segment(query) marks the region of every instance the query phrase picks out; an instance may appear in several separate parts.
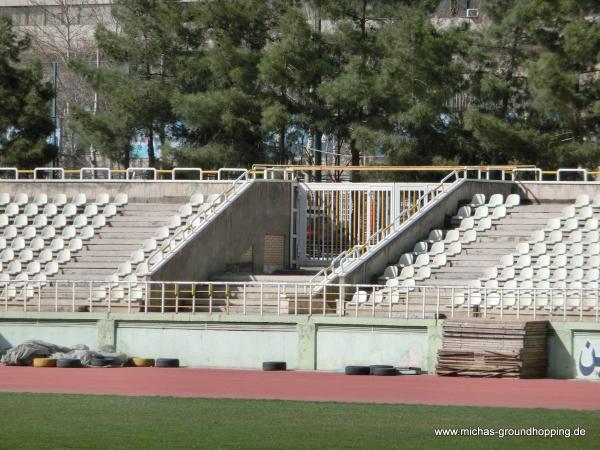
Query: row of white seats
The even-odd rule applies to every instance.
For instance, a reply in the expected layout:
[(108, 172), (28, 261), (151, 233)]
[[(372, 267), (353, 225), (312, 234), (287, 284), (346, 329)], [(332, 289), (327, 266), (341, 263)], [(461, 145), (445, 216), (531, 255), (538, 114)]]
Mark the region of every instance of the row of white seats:
[(506, 215), (506, 210), (520, 205), (521, 200), (519, 194), (510, 194), (504, 202), (504, 196), (501, 194), (493, 194), (487, 204), (485, 194), (478, 193), (474, 195), (470, 203), (470, 204), (460, 207), (455, 216), (451, 219), (456, 220), (460, 220), (472, 216), (475, 210), (475, 218), (482, 218), (494, 213), (499, 214), (500, 212), (496, 213), (496, 209), (500, 208), (500, 211), (504, 210), (504, 215)]
[[(5, 206), (14, 204), (20, 207), (24, 207), (29, 204), (42, 207), (48, 204), (53, 204), (58, 207), (64, 206), (68, 203), (68, 199), (65, 193), (59, 193), (54, 196), (51, 201), (48, 201), (48, 197), (46, 193), (36, 193), (31, 202), (27, 193), (17, 193), (11, 202), (10, 194), (6, 193), (0, 193), (0, 206)], [(83, 193), (77, 193), (71, 197), (71, 203), (77, 206), (83, 206), (88, 203), (87, 196)], [(98, 206), (103, 206), (110, 203), (110, 197), (108, 193), (99, 193), (94, 202), (89, 202)], [(128, 196), (124, 193), (118, 193), (113, 200), (112, 203), (119, 207), (128, 204)]]

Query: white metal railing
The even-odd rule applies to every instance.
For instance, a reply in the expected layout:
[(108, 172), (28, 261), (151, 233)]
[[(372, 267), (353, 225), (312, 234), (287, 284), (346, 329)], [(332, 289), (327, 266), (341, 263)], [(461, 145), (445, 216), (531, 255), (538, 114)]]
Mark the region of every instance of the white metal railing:
[(541, 319), (571, 321), (599, 321), (600, 303), (600, 290), (581, 288), (476, 288), (465, 286), (420, 286), (406, 287), (398, 286), (335, 284), (327, 285), (316, 295), (310, 283), (260, 282), (214, 282), (124, 281), (118, 282), (53, 280), (48, 282), (32, 281), (13, 281), (0, 283), (0, 310), (32, 312), (90, 312), (111, 311), (125, 313), (213, 313), (235, 315), (313, 315), (351, 317), (373, 317), (407, 319), (439, 319), (451, 317), (472, 317), (508, 319)]
[[(424, 207), (437, 201), (448, 192), (446, 185), (450, 183), (454, 187), (458, 186), (457, 182), (465, 179), (460, 177), (460, 173), (455, 170), (442, 179), (435, 187), (429, 189), (416, 200), (411, 208), (407, 208), (403, 210), (385, 227), (377, 231), (367, 238), (364, 243), (352, 247), (343, 252), (333, 259), (329, 266), (325, 267), (320, 271), (311, 279), (311, 283), (321, 286), (328, 283), (331, 279), (339, 276), (357, 263), (362, 258), (376, 250), (379, 246), (393, 236), (409, 222), (416, 220), (421, 214)], [(463, 175), (466, 176), (466, 170)]]
[(244, 171), (239, 177), (232, 181), (230, 187), (225, 191), (214, 195), (218, 196), (211, 203), (201, 205), (196, 213), (188, 218), (186, 224), (177, 229), (175, 233), (164, 241), (160, 247), (150, 254), (147, 259), (149, 273), (153, 273), (168, 259), (195, 236), (223, 210), (243, 192), (247, 189), (254, 180), (248, 177), (248, 172)]
[[(183, 172), (197, 173), (199, 177), (191, 181), (223, 180), (243, 172), (248, 172), (250, 177), (257, 179), (281, 179), (288, 180), (301, 179), (308, 180), (310, 172), (321, 171), (381, 171), (401, 173), (428, 172), (449, 172), (454, 170), (464, 172), (477, 172), (477, 179), (511, 180), (516, 181), (522, 178), (533, 177), (531, 181), (544, 182), (573, 182), (573, 180), (565, 179), (564, 175), (570, 173), (578, 175), (582, 182), (593, 181), (600, 175), (600, 171), (591, 171), (581, 168), (562, 168), (555, 170), (546, 170), (533, 166), (496, 166), (492, 165), (470, 166), (314, 166), (273, 166), (261, 164), (255, 164), (252, 169), (238, 168), (222, 168), (215, 170), (196, 168), (157, 169), (149, 167), (131, 167), (120, 169), (101, 167), (88, 167), (73, 169), (54, 167), (39, 167), (31, 169), (21, 169), (14, 167), (0, 167), (0, 181), (9, 179), (81, 182), (91, 179), (98, 181), (168, 181), (181, 180), (176, 174)], [(97, 178), (95, 174), (108, 172), (106, 177)], [(139, 177), (134, 176), (139, 173), (143, 175)], [(148, 174), (152, 180), (147, 180)]]

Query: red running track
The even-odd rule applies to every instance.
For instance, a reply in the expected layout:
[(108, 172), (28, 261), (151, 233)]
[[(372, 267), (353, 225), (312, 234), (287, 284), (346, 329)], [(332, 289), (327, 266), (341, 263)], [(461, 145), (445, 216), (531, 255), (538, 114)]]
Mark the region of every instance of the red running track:
[(0, 366), (0, 392), (31, 392), (147, 396), (264, 399), (278, 399), (285, 400), (448, 405), (576, 409), (600, 409), (600, 383), (584, 381), (543, 379), (539, 380), (457, 378), (440, 377), (427, 375), (386, 377), (364, 376), (348, 376), (338, 373), (310, 372), (267, 372), (243, 370), (139, 368), (103, 368), (69, 369)]

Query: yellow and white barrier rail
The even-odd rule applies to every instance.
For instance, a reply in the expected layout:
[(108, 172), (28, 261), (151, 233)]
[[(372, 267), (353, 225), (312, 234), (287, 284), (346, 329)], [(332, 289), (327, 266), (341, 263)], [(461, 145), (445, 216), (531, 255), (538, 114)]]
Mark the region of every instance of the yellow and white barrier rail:
[(0, 180), (17, 180), (106, 181), (211, 181), (233, 180), (245, 173), (252, 179), (301, 179), (307, 181), (313, 178), (315, 174), (330, 175), (327, 179), (331, 181), (341, 180), (341, 174), (360, 173), (368, 174), (375, 173), (411, 173), (432, 174), (432, 178), (436, 178), (439, 173), (463, 172), (471, 178), (488, 180), (567, 181), (594, 181), (600, 175), (600, 171), (591, 171), (581, 168), (562, 168), (554, 170), (544, 170), (532, 165), (428, 166), (323, 166), (254, 164), (251, 169), (241, 168), (230, 168), (208, 169), (189, 167), (178, 167), (171, 169), (162, 169), (143, 167), (134, 167), (119, 169), (104, 167), (85, 167), (77, 169), (70, 169), (55, 167), (41, 167), (30, 169), (21, 169), (14, 167), (0, 167)]
[(258, 282), (215, 282), (121, 281), (117, 282), (53, 280), (43, 281), (16, 281), (0, 282), (0, 310), (31, 312), (113, 312), (137, 314), (214, 314), (268, 316), (302, 315), (352, 317), (375, 317), (395, 319), (414, 319), (468, 317), (533, 320), (537, 319), (598, 322), (600, 317), (600, 288), (557, 288), (475, 288), (461, 285), (451, 286), (403, 285), (337, 284), (325, 285), (317, 294), (312, 283)]

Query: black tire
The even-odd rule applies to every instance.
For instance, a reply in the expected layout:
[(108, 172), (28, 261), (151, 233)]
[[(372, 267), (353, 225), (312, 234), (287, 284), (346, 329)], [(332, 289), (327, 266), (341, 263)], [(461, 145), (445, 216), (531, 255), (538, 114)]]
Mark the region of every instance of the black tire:
[(115, 364), (115, 362), (114, 358), (112, 358), (108, 357), (108, 358), (104, 357), (100, 358), (94, 357), (91, 361), (90, 365), (93, 367), (100, 367), (111, 366)]
[(370, 367), (368, 366), (346, 366), (345, 369), (345, 374), (348, 375), (369, 375), (370, 373)]
[(371, 365), (370, 367), (369, 365), (370, 371), (370, 375), (373, 375), (374, 370), (380, 368), (393, 368), (393, 366), (391, 365)]
[(398, 371), (395, 368), (391, 367), (380, 367), (373, 369), (372, 374), (372, 375), (377, 376), (394, 376), (398, 375)]
[(262, 370), (265, 371), (285, 371), (287, 370), (287, 366), (286, 362), (276, 361), (270, 361), (266, 362), (262, 362)]
[(70, 358), (61, 358), (56, 361), (56, 367), (59, 368), (80, 368), (82, 367), (80, 359)]
[(155, 367), (162, 368), (178, 368), (180, 364), (179, 359), (171, 358), (160, 358), (155, 360)]

